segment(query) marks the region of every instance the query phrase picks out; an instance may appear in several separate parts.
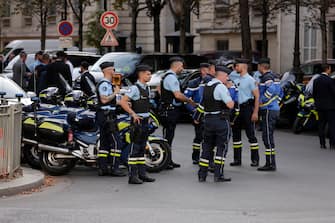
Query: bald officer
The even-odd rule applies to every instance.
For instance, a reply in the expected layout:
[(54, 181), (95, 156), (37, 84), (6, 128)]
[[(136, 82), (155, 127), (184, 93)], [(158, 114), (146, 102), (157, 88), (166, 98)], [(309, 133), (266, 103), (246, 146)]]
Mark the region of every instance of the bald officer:
[(203, 105), (205, 113), (204, 124), (204, 137), (203, 148), (199, 164), (200, 168), (198, 174), (199, 182), (202, 182), (206, 181), (210, 159), (213, 150), (216, 146), (216, 153), (214, 157), (214, 182), (223, 182), (232, 180), (224, 177), (224, 170), (225, 156), (227, 152), (230, 133), (230, 126), (229, 122), (230, 114), (230, 109), (234, 108), (234, 103), (225, 84), (226, 84), (230, 70), (224, 67), (216, 67), (216, 77), (205, 86), (202, 105)]
[(250, 144), (251, 158), (251, 166), (255, 167), (259, 166), (259, 147), (257, 139), (255, 135), (255, 123), (258, 119), (259, 101), (259, 90), (255, 79), (248, 74), (248, 66), (249, 60), (245, 59), (235, 59), (236, 63), (235, 68), (236, 72), (240, 74), (240, 77), (233, 80), (236, 85), (238, 89), (238, 106), (240, 110), (239, 115), (235, 120), (233, 127), (233, 138), (234, 160), (230, 165), (233, 166), (241, 166), (242, 162), (242, 139), (241, 134), (242, 126), (244, 126)]

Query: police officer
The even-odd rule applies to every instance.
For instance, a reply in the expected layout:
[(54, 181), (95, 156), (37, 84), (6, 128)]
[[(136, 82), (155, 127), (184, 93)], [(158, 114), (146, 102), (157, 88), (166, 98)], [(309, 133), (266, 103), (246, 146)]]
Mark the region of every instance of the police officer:
[(258, 69), (261, 74), (259, 87), (260, 91), (260, 112), (262, 120), (262, 138), (266, 149), (265, 153), (266, 161), (265, 165), (257, 169), (260, 171), (276, 171), (275, 152), (275, 148), (274, 137), (273, 135), (276, 122), (279, 118), (280, 110), (279, 103), (283, 94), (279, 81), (275, 81), (275, 76), (270, 70), (270, 58), (261, 58), (259, 62)]
[[(183, 70), (183, 66), (184, 62), (182, 58), (178, 57), (174, 57), (170, 59), (170, 69), (166, 73), (162, 79), (160, 87), (161, 98), (160, 100), (161, 120), (163, 128), (163, 133), (164, 137), (168, 142), (170, 146), (172, 146), (176, 125), (180, 115), (181, 109), (183, 102), (188, 103), (195, 107), (196, 105), (192, 99), (186, 97), (181, 91), (181, 87), (177, 75), (180, 75)], [(167, 168), (169, 169), (179, 168), (181, 164), (174, 163), (171, 158), (171, 162)]]
[(199, 164), (200, 168), (198, 174), (199, 182), (204, 182), (206, 179), (212, 150), (216, 147), (216, 153), (214, 159), (214, 182), (223, 182), (232, 180), (224, 177), (224, 170), (225, 156), (227, 152), (230, 133), (230, 126), (229, 121), (230, 111), (234, 106), (232, 99), (226, 86), (224, 85), (227, 81), (230, 70), (224, 67), (216, 67), (216, 77), (205, 86), (202, 105), (203, 104), (205, 112), (204, 125), (204, 137), (203, 148)]
[[(184, 95), (189, 98), (192, 98), (194, 102), (199, 103), (201, 103), (200, 102), (202, 98), (204, 85), (209, 82), (212, 78), (209, 74), (208, 76), (210, 64), (206, 63), (201, 63), (200, 66), (200, 77), (197, 78), (189, 82), (188, 85), (187, 89), (184, 91)], [(200, 155), (201, 144), (203, 139), (203, 124), (200, 120), (200, 122), (195, 121), (193, 122), (195, 133), (195, 138), (193, 139), (192, 150), (192, 156), (193, 164), (198, 164)], [(192, 114), (194, 113), (196, 108), (189, 104), (187, 104), (186, 107), (188, 111)]]
[(249, 60), (245, 59), (236, 59), (236, 63), (235, 68), (236, 72), (240, 74), (240, 78), (234, 80), (234, 81), (238, 88), (239, 115), (236, 119), (232, 127), (233, 131), (233, 138), (234, 160), (230, 165), (233, 166), (241, 166), (242, 160), (242, 143), (241, 136), (242, 124), (245, 128), (246, 134), (248, 138), (250, 144), (251, 156), (251, 166), (255, 167), (259, 165), (259, 147), (255, 133), (255, 123), (258, 119), (259, 99), (259, 90), (255, 80), (248, 73), (248, 66)]
[(115, 71), (114, 66), (114, 62), (104, 62), (99, 66), (104, 74), (104, 78), (98, 83), (97, 88), (98, 106), (96, 114), (97, 123), (100, 129), (100, 148), (98, 154), (98, 159), (99, 175), (104, 176), (109, 174), (108, 169), (108, 164), (111, 160), (111, 176), (126, 176), (126, 173), (120, 170), (119, 167), (121, 152), (118, 147), (119, 143), (119, 135), (116, 123), (116, 95), (120, 90), (119, 86), (113, 86), (111, 82)]
[[(145, 159), (144, 154), (148, 136), (148, 126), (150, 106), (149, 95), (150, 95), (149, 88), (146, 83), (150, 81), (151, 77), (151, 67), (145, 64), (136, 66), (136, 72), (138, 76), (138, 79), (135, 85), (130, 88), (128, 93), (123, 96), (120, 102), (121, 107), (127, 112), (131, 115), (132, 119), (131, 138), (132, 141), (131, 148), (128, 160), (129, 170), (129, 184), (141, 184), (144, 182), (154, 182), (156, 179), (151, 178), (146, 175), (145, 166)], [(132, 106), (129, 105), (129, 99)]]
[(79, 81), (79, 85), (81, 90), (89, 97), (95, 95), (96, 91), (95, 87), (96, 85), (95, 79), (93, 75), (88, 71), (89, 64), (87, 61), (83, 61), (82, 63), (81, 61), (80, 70), (81, 74), (76, 81), (76, 82)]

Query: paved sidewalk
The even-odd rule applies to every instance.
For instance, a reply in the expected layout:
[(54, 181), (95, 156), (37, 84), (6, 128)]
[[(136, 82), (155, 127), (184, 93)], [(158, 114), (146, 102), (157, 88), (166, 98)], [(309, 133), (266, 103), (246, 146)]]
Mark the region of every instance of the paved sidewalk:
[(40, 171), (24, 167), (21, 167), (24, 175), (16, 179), (11, 180), (7, 182), (0, 182), (0, 197), (4, 196), (8, 196), (18, 194), (22, 192), (27, 191), (40, 186), (43, 184), (44, 180), (44, 175), (45, 174)]

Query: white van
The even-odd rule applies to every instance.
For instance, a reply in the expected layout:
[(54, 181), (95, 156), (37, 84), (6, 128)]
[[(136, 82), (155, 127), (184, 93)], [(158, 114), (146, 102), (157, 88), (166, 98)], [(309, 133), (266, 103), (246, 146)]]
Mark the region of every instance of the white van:
[[(7, 44), (2, 53), (4, 56), (4, 61), (6, 61), (8, 57), (12, 52), (16, 55), (17, 55), (23, 50), (27, 53), (35, 53), (41, 49), (41, 41), (38, 39), (34, 40), (16, 40), (12, 41), (8, 44)], [(61, 50), (60, 45), (60, 41), (57, 39), (47, 39), (45, 49), (54, 50)], [(71, 50), (77, 49), (76, 47), (72, 47)]]

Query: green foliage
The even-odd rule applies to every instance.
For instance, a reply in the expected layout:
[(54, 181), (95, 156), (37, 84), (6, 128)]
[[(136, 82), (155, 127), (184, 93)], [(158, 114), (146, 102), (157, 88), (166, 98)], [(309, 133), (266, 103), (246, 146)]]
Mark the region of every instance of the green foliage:
[(87, 30), (85, 33), (85, 37), (87, 44), (96, 47), (101, 52), (103, 51), (103, 47), (100, 44), (100, 43), (106, 32), (106, 30), (101, 26), (100, 21), (100, 17), (103, 12), (104, 11), (99, 11), (92, 15), (92, 20), (88, 23)]

